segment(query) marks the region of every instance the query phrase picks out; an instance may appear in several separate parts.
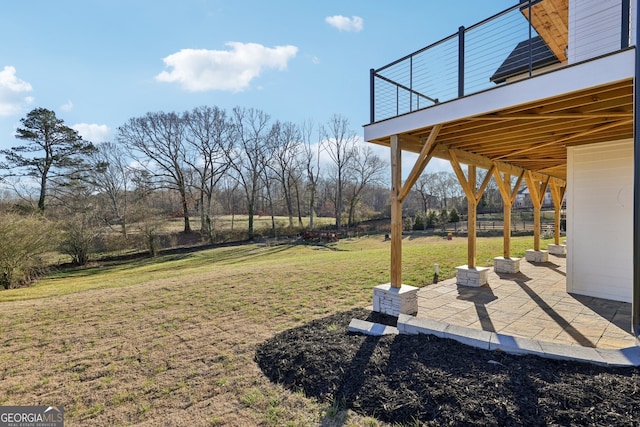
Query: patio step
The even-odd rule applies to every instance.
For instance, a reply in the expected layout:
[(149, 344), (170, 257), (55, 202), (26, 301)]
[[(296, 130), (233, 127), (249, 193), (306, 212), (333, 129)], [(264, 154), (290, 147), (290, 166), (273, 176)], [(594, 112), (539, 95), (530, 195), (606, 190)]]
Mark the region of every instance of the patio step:
[(450, 324), (445, 322), (421, 318), (404, 314), (400, 314), (398, 318), (397, 329), (400, 334), (428, 334), (457, 341), (463, 344), (487, 350), (497, 350), (516, 355), (531, 354), (546, 358), (584, 362), (613, 367), (621, 367), (640, 366), (640, 347), (636, 346), (622, 349), (605, 349), (576, 346), (512, 336)]

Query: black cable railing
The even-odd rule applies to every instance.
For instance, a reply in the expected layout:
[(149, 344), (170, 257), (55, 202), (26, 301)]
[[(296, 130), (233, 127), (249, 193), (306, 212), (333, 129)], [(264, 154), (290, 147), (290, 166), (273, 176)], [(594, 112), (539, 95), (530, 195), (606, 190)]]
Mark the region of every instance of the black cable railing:
[[(441, 40), (377, 69), (370, 69), (370, 123), (394, 117), (500, 85), (516, 74), (519, 78), (531, 77), (535, 69), (561, 62), (539, 36), (531, 24), (531, 8), (542, 0), (521, 0), (517, 4), (470, 27), (460, 27), (457, 32)], [(621, 49), (629, 46), (629, 16), (630, 0), (621, 0)]]

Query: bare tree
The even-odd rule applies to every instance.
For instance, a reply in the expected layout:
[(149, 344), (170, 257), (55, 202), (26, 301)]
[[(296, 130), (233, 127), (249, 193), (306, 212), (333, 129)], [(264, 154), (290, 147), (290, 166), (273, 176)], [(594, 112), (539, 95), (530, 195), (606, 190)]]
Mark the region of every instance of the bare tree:
[(237, 172), (236, 176), (244, 191), (247, 203), (248, 213), (248, 239), (254, 239), (254, 217), (257, 198), (261, 176), (264, 168), (267, 149), (267, 140), (270, 131), (268, 124), (271, 116), (260, 110), (235, 107), (233, 111), (233, 118), (235, 145), (229, 156), (230, 166)]
[(235, 169), (232, 169), (229, 174), (225, 175), (222, 179), (221, 183), (222, 191), (222, 198), (225, 206), (224, 207), (225, 211), (231, 214), (231, 230), (235, 229), (234, 228), (235, 216), (239, 209), (242, 196), (240, 195), (238, 190), (240, 179), (234, 176)]
[(91, 178), (100, 193), (108, 199), (108, 203), (110, 214), (106, 219), (107, 224), (114, 221), (120, 225), (122, 236), (126, 238), (127, 234), (129, 199), (129, 195), (132, 171), (127, 161), (125, 150), (120, 146), (112, 142), (105, 142), (97, 145), (97, 150), (91, 157), (90, 163), (94, 166), (91, 174)]
[(357, 141), (357, 137), (354, 131), (350, 129), (348, 118), (335, 114), (329, 120), (322, 128), (323, 142), (329, 156), (333, 163), (333, 168), (335, 188), (334, 195), (336, 226), (339, 230), (342, 226), (342, 222), (341, 217), (344, 210), (344, 200), (343, 193), (349, 166), (354, 156), (355, 152), (354, 148)]
[[(293, 204), (293, 193), (297, 191), (301, 173), (301, 156), (302, 142), (300, 130), (296, 125), (290, 122), (276, 122), (273, 127), (272, 137), (270, 140), (271, 145), (272, 161), (267, 163), (267, 167), (272, 171), (274, 177), (280, 184), (282, 189), (289, 221), (289, 227), (293, 227), (293, 217), (294, 213)], [(298, 217), (299, 225), (301, 225), (300, 209), (298, 207)]]
[(233, 141), (232, 137), (233, 127), (227, 116), (225, 111), (217, 107), (210, 107), (202, 106), (184, 114), (184, 118), (186, 125), (186, 141), (198, 155), (194, 159), (186, 161), (196, 173), (199, 184), (199, 201), (201, 221), (201, 232), (213, 241), (213, 232), (211, 215), (214, 194), (219, 182), (229, 168), (229, 157)]
[(188, 164), (184, 140), (185, 125), (183, 119), (176, 113), (155, 112), (157, 113), (148, 113), (142, 117), (130, 119), (126, 124), (118, 128), (118, 140), (128, 148), (132, 156), (137, 159), (140, 165), (149, 171), (150, 175), (155, 175), (162, 186), (178, 191), (184, 220), (184, 233), (191, 233), (189, 214), (186, 168)]
[(442, 204), (442, 209), (448, 210), (448, 200), (452, 198), (456, 194), (458, 194), (458, 188), (461, 188), (453, 172), (439, 171), (434, 174), (434, 189)]
[(316, 205), (316, 197), (320, 175), (320, 157), (322, 146), (320, 139), (314, 143), (311, 136), (313, 132), (314, 126), (312, 120), (307, 120), (303, 123), (301, 132), (303, 141), (303, 158), (306, 175), (307, 188), (309, 193), (309, 229), (313, 229)]
[(261, 177), (263, 184), (262, 188), (263, 198), (267, 202), (271, 219), (272, 236), (277, 238), (277, 230), (275, 218), (275, 209), (274, 200), (275, 184), (279, 184), (279, 180), (274, 170), (271, 166), (274, 155), (274, 151), (277, 146), (277, 142), (271, 142), (279, 138), (279, 125), (277, 122), (272, 128), (269, 134), (262, 159), (263, 163)]
[(363, 191), (372, 185), (381, 183), (384, 174), (388, 164), (375, 154), (373, 150), (370, 146), (355, 146), (353, 154), (353, 158), (351, 164), (351, 171), (348, 175), (352, 178), (348, 184), (347, 198), (348, 210), (348, 225), (351, 226), (355, 224), (355, 210), (362, 197)]
[(426, 231), (428, 224), (427, 217), (429, 209), (432, 207), (431, 204), (434, 199), (438, 199), (434, 195), (437, 182), (437, 176), (433, 173), (423, 173), (418, 179), (415, 186), (416, 191), (420, 198), (423, 215), (423, 227)]

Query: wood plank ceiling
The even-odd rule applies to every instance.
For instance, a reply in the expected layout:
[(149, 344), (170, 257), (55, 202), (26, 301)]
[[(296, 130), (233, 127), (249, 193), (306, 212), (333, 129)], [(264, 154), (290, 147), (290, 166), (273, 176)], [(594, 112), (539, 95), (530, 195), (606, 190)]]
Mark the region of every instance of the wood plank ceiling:
[[(448, 158), (448, 149), (455, 149), (462, 161), (486, 168), (497, 162), (504, 166), (510, 166), (561, 179), (566, 181), (567, 146), (611, 141), (633, 137), (633, 79), (602, 86), (509, 108), (499, 111), (466, 118), (443, 124), (436, 140), (437, 147), (434, 152), (435, 157)], [(433, 127), (429, 126), (399, 135), (401, 149), (418, 153)], [(389, 146), (388, 137), (373, 142)]]

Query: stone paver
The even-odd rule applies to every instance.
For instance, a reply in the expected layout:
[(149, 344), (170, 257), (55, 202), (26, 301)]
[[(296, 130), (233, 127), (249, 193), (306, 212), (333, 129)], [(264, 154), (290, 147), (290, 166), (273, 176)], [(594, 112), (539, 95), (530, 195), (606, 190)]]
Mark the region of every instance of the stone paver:
[(418, 292), (418, 318), (447, 323), (455, 327), (467, 327), (476, 330), (519, 338), (580, 347), (595, 347), (601, 349), (619, 349), (636, 346), (636, 342), (631, 332), (631, 304), (569, 294), (566, 291), (566, 260), (564, 255), (557, 256), (550, 254), (546, 263), (532, 263), (522, 260), (519, 274), (496, 273), (491, 267), (487, 285), (474, 288), (457, 285), (455, 278), (421, 288)]

